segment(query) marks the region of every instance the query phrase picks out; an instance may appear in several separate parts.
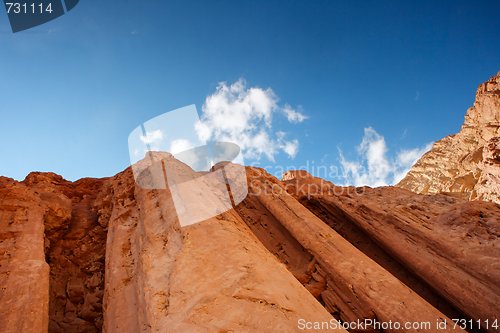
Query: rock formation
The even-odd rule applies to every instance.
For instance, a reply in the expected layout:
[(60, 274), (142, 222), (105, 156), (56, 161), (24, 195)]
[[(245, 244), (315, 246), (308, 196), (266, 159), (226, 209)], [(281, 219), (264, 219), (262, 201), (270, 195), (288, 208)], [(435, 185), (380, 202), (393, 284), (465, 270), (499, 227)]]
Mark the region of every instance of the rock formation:
[[(214, 166), (210, 173), (224, 167), (224, 179), (235, 183), (214, 187), (211, 183), (203, 184), (203, 193), (182, 188), (192, 201), (224, 207), (217, 202), (223, 190), (248, 186), (248, 196), (239, 204), (199, 223), (182, 227), (176, 209), (174, 195), (170, 189), (147, 189), (137, 185), (132, 167), (110, 178), (68, 181), (52, 173), (32, 172), (21, 182), (0, 176), (0, 332), (176, 332), (347, 332), (339, 323), (362, 323), (366, 326), (349, 326), (349, 332), (498, 332), (500, 308), (500, 205), (472, 198), (498, 201), (499, 123), (499, 76), (480, 86), (474, 107), (469, 110), (461, 132), (436, 143), (397, 187), (340, 187), (302, 171), (289, 171), (279, 180), (262, 169), (247, 167), (243, 179), (234, 176), (235, 164), (227, 163)], [(170, 155), (157, 154), (163, 166), (167, 165), (179, 182), (205, 178), (209, 172), (197, 173)], [(156, 175), (144, 168), (139, 177), (144, 181), (168, 174), (158, 166)], [(447, 192), (433, 195), (418, 194), (399, 187), (407, 187), (422, 193)], [(467, 323), (465, 327), (457, 326), (452, 319)]]
[[(368, 188), (339, 187), (321, 179), (306, 175), (285, 181), (287, 190), (312, 212), (359, 249), (436, 307), (453, 318), (464, 316), (471, 318), (493, 321), (498, 318), (500, 299), (500, 250), (497, 245), (500, 234), (500, 206), (494, 203), (477, 201), (472, 202), (442, 194), (431, 196), (417, 195), (406, 190), (394, 187)], [(478, 297), (478, 295), (488, 295), (488, 297)]]
[(49, 280), (49, 265), (45, 262), (44, 247), (44, 218), (45, 210), (40, 198), (25, 186), (9, 179), (0, 178), (0, 328), (1, 332), (30, 332), (36, 329), (44, 331), (48, 326)]
[(500, 71), (498, 74), (479, 86), (474, 105), (467, 110), (464, 123), (459, 133), (448, 136), (434, 144), (431, 150), (425, 154), (413, 167), (407, 175), (397, 186), (421, 194), (451, 192), (470, 200), (485, 200), (500, 203)]
[[(247, 171), (250, 193), (244, 201), (233, 209), (198, 224), (180, 228), (169, 190), (146, 190), (136, 185), (130, 168), (109, 179), (83, 179), (72, 183), (50, 173), (32, 173), (22, 183), (1, 177), (0, 203), (2, 240), (0, 308), (2, 332), (38, 331), (65, 332), (193, 332), (203, 331), (284, 332), (297, 331), (300, 318), (310, 322), (364, 321), (395, 322), (447, 322), (446, 332), (461, 332), (461, 328), (454, 328), (451, 318), (491, 319), (500, 304), (498, 250), (495, 246), (499, 235), (500, 208), (494, 203), (471, 202), (448, 196), (423, 196), (395, 188), (340, 188), (302, 172), (291, 173), (284, 183), (262, 170), (248, 167)], [(425, 332), (430, 330), (415, 328), (405, 332)]]
[(328, 312), (257, 239), (235, 211), (227, 212), (197, 225), (181, 229), (177, 222), (168, 190), (144, 190), (136, 187), (130, 168), (114, 177), (106, 179), (83, 179), (73, 183), (51, 173), (32, 173), (22, 183), (0, 177), (1, 283), (0, 296), (0, 332), (121, 332), (276, 331), (295, 331), (299, 319), (326, 322), (334, 319)]

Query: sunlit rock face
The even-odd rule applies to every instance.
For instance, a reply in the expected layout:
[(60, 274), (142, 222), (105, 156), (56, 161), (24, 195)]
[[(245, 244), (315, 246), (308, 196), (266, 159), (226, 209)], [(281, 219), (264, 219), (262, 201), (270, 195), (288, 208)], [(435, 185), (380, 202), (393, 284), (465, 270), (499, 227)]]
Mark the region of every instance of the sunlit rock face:
[(419, 193), (427, 194), (448, 192), (456, 194), (470, 200), (482, 200), (500, 203), (500, 72), (477, 88), (475, 104), (467, 110), (464, 123), (459, 133), (448, 136), (434, 144), (433, 148), (418, 161), (407, 175), (397, 186)]
[[(182, 227), (170, 189), (146, 189), (136, 186), (131, 167), (113, 177), (100, 179), (87, 178), (72, 182), (52, 173), (33, 172), (22, 182), (0, 176), (0, 332), (12, 333), (23, 332), (260, 332), (294, 332), (300, 319), (310, 322), (336, 322), (333, 316), (255, 236), (242, 218), (232, 209), (194, 225)], [(168, 164), (187, 180), (202, 176), (170, 156)], [(206, 187), (205, 198), (213, 198), (221, 189)], [(347, 332), (341, 327), (334, 332)], [(229, 164), (228, 175), (233, 170)]]
[[(448, 329), (439, 332), (463, 332), (453, 328), (452, 318), (492, 320), (498, 311), (500, 278), (498, 241), (500, 217), (500, 206), (490, 202), (473, 202), (447, 195), (421, 195), (396, 187), (340, 187), (302, 171), (288, 171), (283, 182), (260, 168), (245, 167), (248, 197), (234, 207), (197, 224), (181, 226), (170, 189), (144, 189), (137, 185), (131, 168), (106, 179), (82, 179), (72, 183), (52, 173), (31, 173), (22, 183), (0, 176), (0, 332), (7, 332), (288, 332), (300, 331), (298, 321), (337, 323), (336, 318), (348, 322), (371, 320), (406, 322), (446, 322)], [(168, 155), (169, 162), (186, 180), (202, 176)], [(22, 320), (29, 311), (31, 320)], [(218, 186), (206, 190), (220, 192)], [(346, 332), (340, 328), (328, 331)]]
[[(412, 323), (418, 322), (443, 323), (445, 328), (418, 328), (404, 332), (463, 332), (450, 318), (493, 323), (500, 312), (500, 205), (475, 199), (498, 201), (500, 139), (499, 135), (499, 75), (479, 87), (475, 104), (468, 112), (460, 133), (441, 140), (418, 163), (398, 187), (341, 187), (301, 170), (286, 171), (281, 181), (261, 168), (240, 166), (224, 161), (205, 171), (196, 171), (170, 154), (159, 153), (149, 157), (148, 170), (142, 168), (141, 162), (112, 177), (100, 179), (85, 178), (72, 183), (53, 173), (32, 172), (22, 182), (0, 176), (0, 332), (108, 332), (306, 332), (305, 322), (350, 323), (368, 320), (385, 322)], [(199, 216), (206, 211), (205, 220), (183, 225), (182, 216)], [(231, 207), (221, 205), (225, 191), (232, 196)], [(223, 170), (224, 181), (209, 181)], [(314, 332), (347, 332), (341, 327)], [(488, 333), (499, 332), (494, 326), (483, 328)], [(144, 186), (157, 181), (163, 181), (164, 186)], [(378, 328), (350, 332), (382, 332)], [(171, 184), (184, 186), (180, 192)], [(418, 194), (401, 187), (428, 194)], [(383, 332), (402, 332), (388, 329)]]

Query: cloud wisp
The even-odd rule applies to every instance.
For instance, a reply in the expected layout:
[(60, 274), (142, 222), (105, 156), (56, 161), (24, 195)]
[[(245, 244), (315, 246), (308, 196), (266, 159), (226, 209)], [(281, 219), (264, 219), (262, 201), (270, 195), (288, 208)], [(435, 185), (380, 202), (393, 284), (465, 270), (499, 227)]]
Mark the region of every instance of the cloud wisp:
[(282, 110), (283, 112), (286, 116), (288, 121), (292, 123), (300, 123), (309, 118), (300, 112), (293, 109), (290, 105), (286, 104), (283, 108)]
[(140, 138), (141, 141), (145, 144), (150, 144), (163, 140), (164, 136), (163, 132), (160, 130), (153, 130), (155, 131), (147, 132), (146, 131), (145, 135), (141, 135)]
[(289, 139), (287, 133), (273, 129), (273, 116), (280, 113), (285, 116), (289, 123), (297, 124), (308, 118), (299, 111), (293, 109), (290, 105), (280, 106), (278, 102), (278, 98), (271, 88), (264, 89), (257, 87), (247, 87), (245, 79), (241, 79), (231, 84), (224, 82), (219, 83), (215, 92), (207, 97), (203, 105), (201, 119), (196, 125), (196, 131), (199, 138), (204, 141), (213, 140), (234, 142), (240, 146), (246, 159), (260, 160), (263, 155), (270, 161), (274, 162), (277, 154), (283, 151), (289, 158), (295, 158), (299, 148), (299, 141), (295, 139)]
[(346, 158), (339, 148), (339, 155), (342, 172), (342, 177), (345, 185), (363, 186), (367, 185), (372, 187), (393, 185), (399, 182), (404, 177), (419, 158), (432, 147), (432, 142), (420, 148), (406, 149), (401, 150), (392, 158), (388, 157), (388, 148), (384, 137), (378, 133), (373, 128), (369, 127), (364, 129), (364, 135), (360, 144), (357, 148), (358, 159), (353, 161)]

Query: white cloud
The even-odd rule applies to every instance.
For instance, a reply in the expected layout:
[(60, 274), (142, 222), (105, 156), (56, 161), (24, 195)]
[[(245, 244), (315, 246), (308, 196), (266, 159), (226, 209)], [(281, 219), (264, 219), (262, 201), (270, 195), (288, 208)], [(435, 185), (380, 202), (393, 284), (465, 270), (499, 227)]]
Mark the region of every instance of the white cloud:
[(141, 135), (140, 138), (141, 141), (145, 144), (150, 144), (163, 140), (164, 136), (162, 131), (160, 130), (155, 130), (151, 132), (146, 131), (145, 135)]
[(351, 185), (360, 186), (367, 185), (373, 187), (391, 185), (400, 181), (407, 173), (416, 161), (427, 151), (431, 148), (432, 144), (428, 144), (421, 148), (402, 150), (396, 154), (395, 158), (389, 158), (387, 155), (388, 149), (384, 137), (378, 134), (373, 128), (369, 127), (364, 129), (364, 135), (361, 143), (357, 148), (357, 152), (359, 157), (357, 161), (351, 161), (346, 159), (339, 149), (340, 164), (341, 163), (345, 185)]
[(282, 131), (278, 131), (277, 133), (276, 131), (277, 142), (277, 146), (285, 152), (290, 158), (294, 158), (298, 152), (299, 146), (299, 141), (296, 139), (290, 140), (292, 141), (287, 141), (285, 138), (287, 134), (286, 133)]
[(209, 140), (226, 141), (238, 144), (242, 150), (244, 157), (257, 160), (264, 156), (271, 161), (274, 161), (275, 155), (281, 151), (293, 159), (298, 151), (299, 143), (297, 139), (289, 140), (285, 139), (285, 133), (281, 132), (273, 133), (273, 115), (278, 112), (282, 112), (292, 124), (305, 120), (306, 116), (294, 110), (288, 104), (281, 108), (278, 103), (278, 98), (270, 88), (264, 89), (257, 87), (247, 87), (245, 80), (241, 79), (232, 84), (220, 83), (214, 93), (207, 97), (203, 106), (201, 119), (196, 125), (197, 136), (203, 141)]
[(181, 139), (176, 139), (171, 142), (169, 152), (172, 154), (176, 154), (190, 149), (194, 147), (193, 146), (189, 140)]
[(170, 144), (169, 152), (177, 159), (182, 162), (186, 164), (195, 170), (198, 171), (206, 170), (207, 168), (205, 156), (195, 150), (191, 149), (195, 147), (193, 145), (188, 139), (175, 139)]
[(286, 116), (288, 121), (292, 123), (300, 123), (307, 119), (308, 117), (301, 113), (293, 109), (290, 105), (286, 104), (282, 110)]
[(282, 148), (287, 155), (292, 158), (294, 158), (296, 155), (298, 151), (299, 145), (298, 140), (294, 139), (293, 141), (289, 141), (283, 144)]

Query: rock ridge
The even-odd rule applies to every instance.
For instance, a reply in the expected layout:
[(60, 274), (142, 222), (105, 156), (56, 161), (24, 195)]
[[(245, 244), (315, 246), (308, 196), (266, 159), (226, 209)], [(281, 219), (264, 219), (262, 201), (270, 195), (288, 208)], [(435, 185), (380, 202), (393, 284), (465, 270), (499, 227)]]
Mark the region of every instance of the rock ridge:
[(500, 203), (500, 72), (487, 81), (479, 85), (476, 94), (474, 105), (468, 109), (462, 126), (459, 132), (436, 142), (430, 151), (423, 155), (421, 159), (415, 164), (403, 180), (399, 182), (396, 186), (422, 194), (439, 193), (453, 193), (469, 200), (482, 200)]

